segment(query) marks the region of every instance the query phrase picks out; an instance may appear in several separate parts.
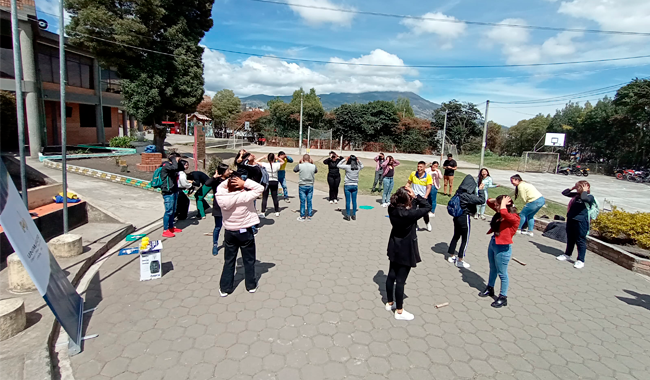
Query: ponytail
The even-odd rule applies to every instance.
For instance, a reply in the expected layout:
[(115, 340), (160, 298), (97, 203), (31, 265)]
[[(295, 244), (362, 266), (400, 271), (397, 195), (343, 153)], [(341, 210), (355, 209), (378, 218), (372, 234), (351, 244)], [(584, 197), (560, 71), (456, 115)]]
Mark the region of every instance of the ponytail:
[[(510, 177), (511, 180), (513, 180), (513, 179), (518, 181), (520, 182), (524, 181), (523, 180), (519, 174), (516, 174)], [(518, 184), (515, 188), (515, 190), (514, 199), (517, 200), (519, 191), (518, 190)]]

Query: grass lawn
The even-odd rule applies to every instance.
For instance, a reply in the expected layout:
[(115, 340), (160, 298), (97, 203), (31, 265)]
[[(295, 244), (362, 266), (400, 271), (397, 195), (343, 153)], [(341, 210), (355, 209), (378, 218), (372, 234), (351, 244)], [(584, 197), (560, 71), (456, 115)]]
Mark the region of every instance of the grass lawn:
[[(411, 172), (417, 169), (417, 162), (409, 161), (400, 161), (400, 165), (395, 168), (395, 183), (393, 192), (398, 188), (405, 185)], [(371, 191), (374, 178), (374, 165), (367, 165), (364, 161), (364, 167), (361, 171), (359, 177), (359, 193), (365, 195), (372, 195)], [(537, 216), (547, 215), (552, 219), (554, 215), (566, 216), (567, 206), (548, 200), (545, 206), (538, 212)], [(316, 175), (316, 181), (327, 184), (327, 175), (328, 169), (322, 162), (322, 158), (314, 163), (318, 166), (318, 172)], [(514, 197), (514, 189), (506, 187), (489, 188), (489, 198), (495, 198), (499, 195), (505, 194)], [(456, 191), (466, 174), (459, 171), (455, 174), (454, 188), (452, 194)], [(439, 194), (437, 201), (438, 205), (446, 206), (450, 198)], [(519, 211), (523, 208), (524, 204), (519, 198), (515, 203)], [(342, 190), (344, 177), (344, 171), (341, 172), (342, 180), (340, 194), (341, 198), (343, 194)], [(488, 207), (486, 207), (486, 214), (492, 215), (495, 213)], [(381, 193), (375, 193), (379, 199)], [(439, 212), (447, 212), (440, 208)], [(443, 185), (441, 182), (441, 189)]]
[[(521, 157), (486, 155), (484, 159), (484, 165), (489, 168), (497, 169), (510, 170), (518, 170), (518, 167), (521, 160)], [(473, 154), (471, 155), (459, 155), (458, 159), (467, 162), (475, 164), (480, 164), (480, 154)]]

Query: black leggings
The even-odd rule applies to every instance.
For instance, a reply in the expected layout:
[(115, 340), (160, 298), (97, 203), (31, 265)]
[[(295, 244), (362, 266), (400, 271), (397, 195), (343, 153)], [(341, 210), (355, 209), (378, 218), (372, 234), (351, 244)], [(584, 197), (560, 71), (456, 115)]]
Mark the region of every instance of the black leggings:
[(460, 238), (462, 238), (461, 245), (458, 252), (458, 257), (462, 259), (466, 253), (467, 245), (471, 230), (470, 225), (470, 215), (461, 215), (461, 216), (453, 218), (454, 228), (454, 234), (451, 242), (449, 248), (448, 253), (454, 256), (457, 243)]
[(407, 278), (410, 271), (411, 267), (391, 262), (390, 265), (386, 283), (387, 299), (389, 303), (395, 300), (397, 309), (403, 309), (404, 291), (404, 286)]
[(329, 201), (333, 201), (338, 199), (338, 195), (339, 187), (341, 179), (340, 173), (328, 173), (327, 182), (328, 180), (329, 188)]
[(263, 192), (262, 203), (262, 208), (261, 210), (263, 214), (266, 211), (269, 193), (270, 191), (274, 204), (275, 212), (279, 212), (278, 190), (279, 182), (277, 181), (270, 181), (266, 188)]

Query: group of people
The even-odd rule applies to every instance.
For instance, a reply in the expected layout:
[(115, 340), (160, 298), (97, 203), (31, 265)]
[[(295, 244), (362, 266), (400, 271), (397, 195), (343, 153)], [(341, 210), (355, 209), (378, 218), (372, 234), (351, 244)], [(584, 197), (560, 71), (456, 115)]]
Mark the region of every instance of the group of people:
[[(190, 166), (176, 154), (170, 155), (169, 160), (161, 166), (162, 192), (165, 208), (163, 237), (172, 237), (181, 230), (173, 226), (181, 189), (196, 189), (195, 194), (199, 218), (205, 218), (205, 196), (212, 190), (215, 194), (212, 209), (215, 225), (213, 232), (213, 256), (219, 253), (218, 237), (223, 228), (224, 263), (219, 292), (223, 298), (234, 291), (234, 277), (237, 254), (241, 250), (245, 274), (245, 287), (252, 294), (260, 287), (255, 275), (256, 246), (255, 237), (261, 217), (265, 217), (268, 195), (272, 197), (276, 216), (279, 215), (278, 192), (282, 186), (284, 199), (289, 202), (286, 184), (286, 165), (294, 160), (283, 152), (271, 153), (260, 159), (251, 153), (241, 150), (235, 158), (234, 171), (227, 164), (220, 164), (212, 177), (200, 172), (184, 173)], [(492, 306), (496, 308), (507, 306), (507, 295), (509, 284), (508, 267), (512, 253), (513, 237), (517, 234), (533, 236), (534, 216), (545, 205), (545, 199), (535, 187), (517, 174), (510, 178), (511, 184), (515, 186), (514, 199), (507, 195), (489, 198), (488, 189), (498, 187), (492, 180), (488, 169), (482, 168), (476, 178), (470, 175), (466, 176), (454, 194), (458, 199), (459, 213), (453, 216), (454, 233), (448, 249), (448, 261), (460, 268), (471, 268), (465, 259), (471, 231), (471, 217), (485, 219), (485, 207), (490, 207), (495, 213), (491, 220), (488, 234), (492, 234), (487, 250), (489, 273), (487, 286), (478, 296), (494, 298)], [(435, 215), (438, 193), (442, 182), (444, 195), (452, 197), (454, 172), (458, 167), (451, 154), (443, 164), (444, 176), (436, 160), (429, 165), (422, 161), (410, 175), (405, 185), (393, 192), (395, 169), (401, 163), (392, 157), (379, 154), (376, 158), (375, 177), (372, 191), (382, 191), (382, 206), (388, 208), (388, 215), (392, 228), (389, 239), (387, 253), (390, 264), (386, 282), (387, 298), (386, 309), (393, 312), (397, 320), (411, 320), (415, 317), (404, 309), (404, 287), (410, 271), (421, 261), (417, 238), (417, 222), (423, 218), (428, 231), (433, 230), (429, 218)], [(597, 205), (587, 181), (579, 181), (573, 188), (564, 190), (563, 195), (571, 198), (568, 208), (566, 229), (567, 244), (565, 253), (556, 258), (561, 261), (568, 260), (577, 244), (579, 256), (573, 267), (583, 269), (591, 217), (590, 210)], [(359, 174), (364, 164), (354, 156), (342, 157), (331, 151), (329, 156), (323, 162), (328, 168), (329, 200), (331, 204), (338, 203), (338, 190), (341, 180), (340, 170), (345, 170), (344, 189), (346, 201), (345, 220), (356, 220)], [(306, 153), (292, 170), (298, 174), (300, 206), (299, 221), (309, 221), (313, 215), (312, 203), (315, 175), (318, 170), (311, 157)], [(519, 213), (513, 202), (521, 197), (525, 204)], [(262, 195), (262, 215), (256, 212), (256, 200)], [(499, 294), (494, 293), (497, 276), (502, 281)], [(455, 251), (460, 239), (460, 248)]]

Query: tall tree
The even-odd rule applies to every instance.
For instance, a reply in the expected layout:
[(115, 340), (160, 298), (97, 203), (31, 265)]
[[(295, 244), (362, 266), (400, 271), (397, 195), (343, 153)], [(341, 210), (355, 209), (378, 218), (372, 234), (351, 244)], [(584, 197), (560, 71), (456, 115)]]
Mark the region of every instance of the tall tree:
[(497, 154), (501, 154), (505, 140), (505, 134), (501, 125), (492, 121), (489, 121), (486, 139), (486, 148), (490, 151)]
[(395, 102), (395, 106), (401, 118), (411, 117), (415, 117), (415, 116), (414, 112), (410, 103), (410, 99), (406, 98), (407, 97), (398, 96), (397, 100)]
[(202, 100), (198, 105), (196, 111), (197, 112), (205, 116), (212, 118), (212, 100), (209, 96), (205, 95), (204, 95)]
[(628, 124), (633, 130), (635, 144), (634, 153), (636, 163), (645, 163), (650, 152), (650, 80), (636, 78), (632, 82), (618, 90), (614, 100), (614, 105), (622, 109), (622, 115), (617, 122), (620, 124)]
[(318, 128), (321, 121), (324, 116), (325, 112), (319, 97), (318, 97), (314, 88), (311, 88), (309, 92), (304, 92), (302, 88), (298, 90), (294, 91), (292, 99), (289, 104), (293, 112), (299, 114), (300, 110), (301, 94), (303, 94), (302, 98), (303, 104), (303, 128), (310, 126), (313, 128)]
[(364, 141), (378, 141), (381, 136), (392, 136), (396, 127), (400, 121), (397, 108), (393, 102), (385, 101), (373, 101), (361, 106), (364, 110), (364, 120), (363, 124), (364, 136)]
[(514, 126), (508, 129), (504, 146), (505, 152), (510, 155), (520, 155), (525, 151), (530, 151), (539, 140), (544, 136), (551, 121), (550, 115), (545, 116), (540, 114), (533, 118), (520, 121)]
[(210, 30), (213, 24), (211, 13), (214, 0), (153, 0), (149, 1), (123, 0), (65, 0), (65, 7), (72, 17), (66, 29), (72, 43), (94, 52), (103, 67), (115, 68), (122, 81), (123, 102), (127, 111), (145, 124), (154, 126), (154, 139), (159, 151), (164, 152), (165, 129), (160, 124), (167, 111), (191, 113), (202, 100), (204, 83), (202, 57), (204, 49), (199, 44), (206, 32)]
[(454, 99), (449, 102), (441, 104), (443, 105), (434, 111), (431, 125), (437, 129), (443, 130), (445, 112), (445, 108), (448, 112), (447, 119), (447, 130), (446, 135), (456, 147), (461, 147), (472, 137), (482, 135), (482, 114), (475, 104), (468, 102), (460, 102)]
[(234, 92), (228, 89), (224, 89), (217, 92), (212, 99), (212, 108), (213, 122), (215, 126), (220, 126), (221, 128), (225, 128), (228, 122), (236, 117), (241, 111), (241, 102), (239, 98), (235, 96)]

